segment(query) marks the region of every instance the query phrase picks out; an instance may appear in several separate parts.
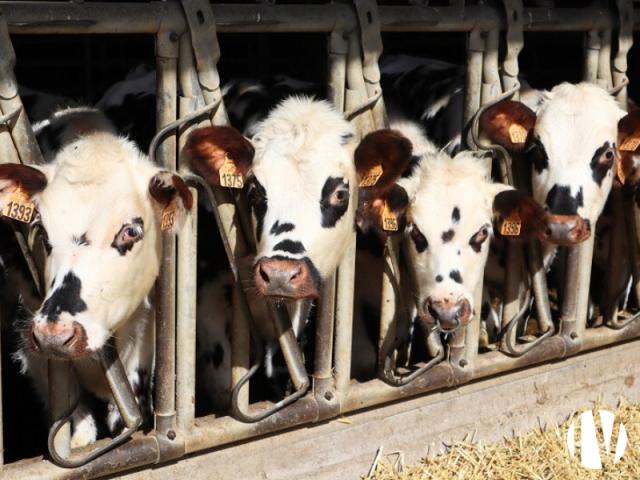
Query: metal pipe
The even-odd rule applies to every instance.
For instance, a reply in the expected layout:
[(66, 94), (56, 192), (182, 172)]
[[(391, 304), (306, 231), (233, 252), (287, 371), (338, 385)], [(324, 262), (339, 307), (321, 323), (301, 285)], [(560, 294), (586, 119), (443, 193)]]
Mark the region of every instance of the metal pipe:
[(502, 93), (499, 71), (498, 52), (499, 30), (493, 29), (487, 32), (485, 40), (485, 49), (483, 57), (483, 78), (481, 96), (481, 104), (483, 105), (497, 97)]
[[(401, 314), (400, 301), (401, 293), (399, 290), (399, 284), (400, 272), (396, 271), (394, 259), (396, 258), (399, 251), (398, 245), (390, 235), (387, 239), (383, 260), (384, 264), (383, 269), (381, 293), (380, 330), (378, 341), (378, 361), (377, 370), (380, 378), (383, 378), (380, 373), (384, 372), (387, 366), (387, 356), (393, 357), (392, 347), (396, 344), (396, 317)], [(391, 369), (394, 367), (392, 359)]]
[[(198, 208), (194, 207), (191, 212), (178, 238), (178, 257), (176, 290), (177, 294), (176, 327), (176, 402), (177, 426), (183, 434), (187, 434), (192, 430), (195, 414), (196, 349), (196, 324), (197, 262)], [(194, 205), (198, 206), (198, 190), (192, 187), (190, 189), (194, 201)], [(185, 138), (184, 134), (181, 139)]]
[(618, 307), (620, 300), (620, 291), (626, 291), (626, 287), (628, 278), (628, 270), (625, 265), (626, 253), (625, 244), (628, 237), (626, 234), (624, 213), (623, 208), (622, 187), (615, 181), (609, 197), (609, 201), (612, 211), (612, 226), (610, 236), (610, 242), (606, 272), (606, 287), (603, 316), (606, 324), (617, 323), (618, 313)]
[[(71, 361), (48, 359), (49, 408), (49, 416), (50, 426), (53, 426), (59, 419), (63, 418), (69, 409), (70, 405), (70, 385), (71, 365)], [(70, 422), (64, 422), (59, 429), (53, 438), (53, 446), (59, 455), (66, 458), (70, 456), (71, 451), (70, 447), (71, 427)], [(80, 395), (79, 390), (75, 395)]]
[[(165, 435), (175, 427), (175, 341), (176, 337), (175, 312), (175, 263), (176, 243), (174, 235), (170, 232), (162, 232), (162, 249), (160, 270), (156, 285), (156, 389), (155, 406), (156, 432)], [(177, 59), (157, 56), (157, 130), (176, 120), (177, 108)], [(172, 170), (176, 170), (176, 134), (167, 135), (159, 147), (157, 158), (162, 167)]]
[[(465, 88), (463, 112), (463, 120), (462, 131), (467, 133), (469, 124), (480, 107), (481, 103), (481, 91), (483, 68), (483, 59), (485, 46), (485, 42), (481, 30), (477, 29), (469, 33), (467, 40), (467, 54), (465, 76)], [(467, 138), (464, 134), (462, 138)]]
[(600, 55), (600, 38), (598, 29), (592, 29), (585, 33), (584, 55), (583, 76), (583, 80), (587, 82), (596, 84), (598, 77), (598, 71)]

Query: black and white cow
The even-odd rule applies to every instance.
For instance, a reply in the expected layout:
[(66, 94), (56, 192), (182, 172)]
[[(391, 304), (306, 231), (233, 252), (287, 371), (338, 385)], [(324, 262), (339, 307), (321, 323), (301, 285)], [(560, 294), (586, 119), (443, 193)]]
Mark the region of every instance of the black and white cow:
[[(255, 135), (249, 140), (231, 126), (196, 129), (189, 137), (185, 149), (196, 171), (205, 177), (210, 184), (219, 185), (219, 171), (227, 158), (231, 158), (245, 179), (245, 186), (251, 207), (257, 255), (241, 268), (250, 269), (247, 276), (251, 278), (249, 289), (250, 306), (261, 335), (267, 342), (267, 369), (271, 368), (270, 359), (278, 350), (277, 339), (265, 308), (264, 299), (288, 302), (295, 333), (299, 338), (305, 325), (306, 314), (303, 302), (289, 303), (295, 300), (308, 301), (317, 297), (321, 283), (335, 271), (354, 227), (355, 206), (351, 200), (357, 185), (353, 155), (355, 136), (352, 126), (326, 102), (302, 97), (290, 97), (282, 102), (262, 121), (254, 127)], [(218, 305), (220, 314), (208, 309), (198, 316), (198, 343), (204, 350), (198, 355), (210, 359), (212, 366), (208, 378), (217, 383), (206, 388), (214, 398), (228, 387), (228, 376), (220, 370), (228, 368), (229, 348), (227, 335), (223, 335), (230, 311), (228, 307), (230, 298), (223, 288), (229, 280), (217, 276), (207, 288), (211, 306)]]
[[(491, 181), (487, 174), (485, 163), (481, 156), (473, 152), (463, 151), (452, 157), (429, 140), (418, 126), (409, 122), (392, 123), (392, 129), (373, 132), (364, 138), (355, 152), (356, 167), (362, 175), (375, 165), (383, 165), (384, 170), (402, 165), (400, 172), (392, 182), (361, 189), (357, 220), (359, 228), (364, 232), (375, 231), (383, 240), (390, 233), (383, 230), (383, 215), (385, 208), (397, 218), (399, 230), (408, 236), (405, 250), (407, 259), (415, 268), (417, 285), (406, 301), (412, 318), (416, 316), (415, 304), (419, 305), (422, 316), (418, 318), (424, 325), (438, 323), (445, 328), (452, 328), (470, 323), (477, 307), (474, 296), (483, 277), (491, 239), (494, 234), (494, 222), (501, 226), (502, 221), (517, 212), (521, 220), (520, 239), (527, 238), (547, 239), (550, 234), (565, 227), (529, 197), (509, 186)], [(356, 281), (356, 295), (361, 303), (369, 302), (371, 308), (379, 308), (379, 295), (362, 290)], [(354, 350), (361, 354), (366, 347), (362, 340), (362, 334), (354, 335)], [(356, 369), (366, 367), (355, 365)]]
[[(574, 84), (564, 83), (544, 93), (538, 107), (535, 112), (520, 102), (505, 101), (487, 110), (481, 119), (481, 128), (492, 140), (512, 152), (518, 161), (524, 161), (531, 172), (531, 179), (534, 198), (552, 214), (558, 216), (572, 216), (576, 219), (574, 229), (556, 240), (545, 244), (543, 254), (546, 267), (550, 266), (556, 250), (556, 244), (572, 244), (588, 238), (603, 210), (612, 187), (619, 156), (619, 133), (619, 121), (627, 114), (618, 105), (613, 97), (600, 87), (587, 83)], [(513, 125), (526, 131), (526, 140), (521, 143), (513, 143), (509, 130)]]
[[(58, 112), (37, 127), (36, 135), (47, 138), (46, 164), (34, 167), (12, 164), (0, 164), (0, 205), (4, 206), (18, 189), (28, 196), (37, 211), (30, 227), (40, 229), (47, 252), (44, 269), (44, 300), (37, 310), (15, 326), (20, 332), (21, 346), (16, 356), (32, 379), (45, 406), (48, 398), (47, 358), (72, 359), (83, 392), (73, 391), (72, 396), (89, 394), (108, 402), (113, 400), (96, 357), (104, 347), (117, 349), (130, 382), (143, 408), (148, 404), (154, 363), (155, 327), (153, 301), (153, 286), (159, 270), (161, 249), (160, 221), (164, 210), (171, 205), (175, 213), (174, 232), (179, 229), (192, 205), (192, 197), (186, 185), (178, 175), (157, 167), (130, 141), (115, 134), (114, 128), (98, 110), (85, 108), (75, 108)], [(72, 446), (77, 447), (96, 440), (98, 421), (83, 400), (72, 416)], [(114, 434), (123, 427), (116, 408), (111, 408), (106, 421)]]

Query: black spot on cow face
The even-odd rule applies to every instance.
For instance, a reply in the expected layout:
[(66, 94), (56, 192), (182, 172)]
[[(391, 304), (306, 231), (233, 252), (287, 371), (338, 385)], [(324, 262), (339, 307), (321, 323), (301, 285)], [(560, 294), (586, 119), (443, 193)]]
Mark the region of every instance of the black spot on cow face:
[(460, 272), (457, 270), (452, 270), (449, 275), (450, 278), (454, 281), (459, 284), (462, 284), (463, 282)]
[(264, 225), (264, 220), (267, 210), (267, 196), (264, 188), (257, 179), (254, 178), (248, 190), (249, 200), (253, 210), (253, 213), (256, 219), (256, 238), (258, 242), (260, 242)]
[(281, 234), (284, 233), (292, 231), (295, 227), (295, 225), (291, 223), (285, 223), (281, 224), (276, 219), (276, 222), (275, 222), (270, 230), (270, 234), (276, 236)]
[(541, 173), (544, 169), (548, 168), (549, 162), (548, 156), (544, 146), (539, 136), (536, 136), (532, 144), (528, 148), (525, 152), (527, 158), (533, 165), (537, 173)]
[(460, 216), (460, 211), (458, 207), (454, 207), (452, 213), (452, 222), (456, 225), (459, 221), (461, 217)]
[(436, 282), (438, 282), (438, 283), (443, 281), (443, 276), (441, 275), (437, 275), (435, 278)]
[(475, 253), (481, 253), (482, 246), (487, 239), (489, 235), (489, 231), (490, 225), (485, 225), (477, 232), (470, 238), (469, 244)]
[(36, 139), (40, 147), (43, 152), (49, 152), (54, 155), (61, 148), (61, 139), (64, 128), (62, 125), (58, 124), (53, 125), (49, 124), (42, 128), (36, 135)]
[(451, 228), (450, 230), (443, 232), (441, 237), (443, 242), (443, 243), (447, 243), (451, 241), (453, 238), (455, 234), (455, 233)]
[(66, 312), (73, 316), (77, 313), (84, 312), (87, 308), (86, 304), (81, 298), (81, 281), (74, 273), (70, 271), (65, 276), (60, 286), (45, 301), (41, 310), (41, 314), (49, 321), (54, 322), (58, 320), (61, 313)]
[(423, 253), (428, 247), (428, 242), (426, 238), (419, 230), (414, 224), (411, 230), (411, 238), (415, 246), (418, 253)]
[(329, 177), (326, 181), (323, 187), (321, 196), (320, 205), (322, 218), (321, 223), (323, 228), (329, 228), (334, 227), (340, 218), (344, 215), (348, 208), (350, 195), (349, 190), (349, 185), (341, 178)]
[(305, 249), (303, 244), (300, 242), (287, 239), (281, 241), (275, 245), (274, 250), (284, 251), (293, 254), (300, 254), (305, 253)]
[(595, 183), (601, 186), (603, 180), (612, 168), (615, 158), (615, 148), (612, 148), (609, 142), (605, 142), (601, 147), (597, 149), (592, 158), (590, 164), (592, 171), (592, 177)]
[(416, 168), (420, 162), (420, 157), (416, 155), (413, 155), (410, 160), (410, 161), (405, 170), (402, 174), (401, 177), (403, 178), (407, 178), (412, 176)]
[(79, 246), (89, 246), (90, 242), (87, 237), (87, 232), (84, 233), (78, 237), (74, 235), (72, 238), (73, 243), (74, 243)]
[(583, 206), (583, 189), (581, 186), (575, 198), (571, 194), (570, 187), (566, 186), (554, 185), (549, 192), (547, 196), (546, 203), (551, 213), (559, 215), (576, 215), (578, 208)]

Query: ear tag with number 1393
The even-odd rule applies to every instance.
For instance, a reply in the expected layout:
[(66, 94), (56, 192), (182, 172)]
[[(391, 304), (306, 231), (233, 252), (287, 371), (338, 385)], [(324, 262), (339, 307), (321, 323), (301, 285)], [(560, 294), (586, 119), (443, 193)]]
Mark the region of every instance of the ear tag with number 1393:
[(6, 217), (11, 218), (24, 223), (30, 223), (36, 206), (31, 201), (29, 196), (26, 192), (22, 191), (21, 187), (18, 187), (17, 190), (10, 195), (5, 204), (2, 213)]

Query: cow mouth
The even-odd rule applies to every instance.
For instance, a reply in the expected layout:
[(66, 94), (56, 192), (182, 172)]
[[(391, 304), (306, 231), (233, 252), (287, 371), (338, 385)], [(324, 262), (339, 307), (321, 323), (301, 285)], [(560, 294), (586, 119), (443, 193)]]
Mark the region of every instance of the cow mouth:
[(43, 328), (38, 328), (34, 321), (30, 329), (28, 343), (31, 351), (37, 355), (47, 358), (63, 360), (75, 360), (90, 356), (92, 353), (88, 348), (87, 332), (82, 325), (74, 321), (69, 328), (64, 329), (52, 322), (47, 321)]

